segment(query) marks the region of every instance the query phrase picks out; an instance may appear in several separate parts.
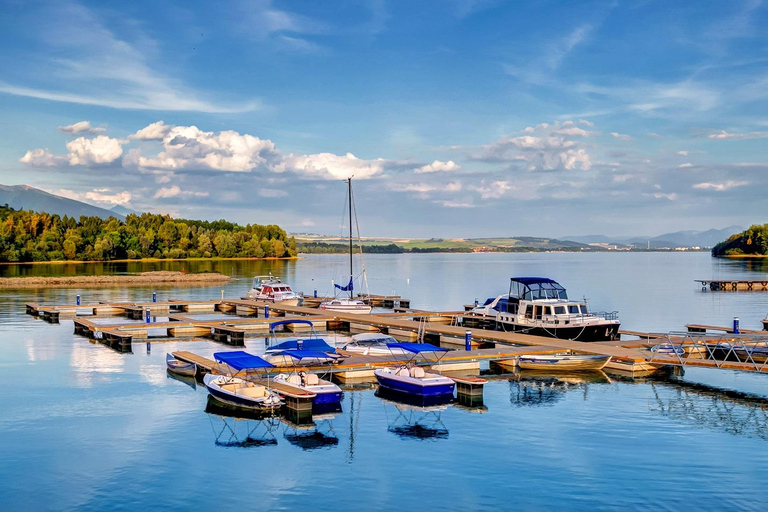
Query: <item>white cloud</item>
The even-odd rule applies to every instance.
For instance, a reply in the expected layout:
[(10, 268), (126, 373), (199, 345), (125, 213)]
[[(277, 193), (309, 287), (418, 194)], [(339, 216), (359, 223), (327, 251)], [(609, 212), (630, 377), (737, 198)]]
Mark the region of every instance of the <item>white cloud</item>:
[(20, 162), (29, 165), (36, 167), (52, 167), (60, 164), (65, 163), (66, 159), (60, 156), (55, 155), (46, 149), (38, 148), (26, 152), (24, 156), (19, 159)]
[(160, 141), (164, 139), (167, 134), (173, 127), (165, 124), (162, 120), (160, 120), (145, 127), (139, 130), (135, 133), (129, 136), (129, 139), (136, 140), (144, 140), (142, 141), (156, 140)]
[(678, 196), (676, 193), (656, 193), (652, 194), (654, 198), (659, 199), (666, 199), (670, 201), (674, 201), (677, 200)]
[(727, 181), (719, 183), (704, 182), (695, 184), (691, 187), (695, 189), (706, 190), (712, 190), (720, 192), (730, 190), (730, 189), (744, 186), (749, 185), (748, 181), (727, 180)]
[(472, 203), (468, 202), (464, 202), (449, 200), (437, 200), (432, 202), (436, 203), (434, 204), (439, 204), (444, 207), (449, 208), (473, 208), (477, 206)]
[(678, 168), (688, 168), (693, 167), (693, 164), (689, 163), (683, 163), (678, 166)]
[(737, 139), (735, 140), (749, 139), (764, 138), (768, 137), (768, 132), (760, 131), (745, 133), (737, 134), (739, 133), (730, 133), (722, 129), (719, 133), (708, 135), (708, 139), (725, 140)]
[(108, 137), (108, 136), (101, 135), (91, 139), (81, 137), (67, 143), (66, 146), (69, 151), (69, 162), (70, 166), (81, 165), (106, 164), (111, 163), (118, 159), (123, 153), (122, 145), (125, 141)]
[(594, 123), (587, 120), (582, 120), (584, 119), (580, 120), (579, 119), (579, 124), (589, 127), (593, 127), (594, 125)]
[(102, 133), (106, 131), (106, 129), (102, 127), (92, 127), (89, 121), (81, 121), (71, 125), (59, 126), (58, 129), (63, 132), (70, 135), (75, 135), (83, 133), (88, 134), (95, 134)]
[(445, 162), (437, 160), (436, 159), (433, 163), (423, 166), (414, 170), (414, 173), (427, 173), (459, 170), (461, 167), (451, 160)]
[(631, 136), (625, 134), (621, 134), (617, 132), (611, 132), (610, 135), (614, 138), (625, 141), (629, 141), (633, 139)]
[(686, 156), (690, 153), (689, 152), (685, 150), (680, 150), (682, 151), (678, 151), (677, 154), (682, 156)]
[(108, 188), (101, 188), (82, 193), (67, 189), (62, 189), (51, 191), (52, 194), (79, 201), (91, 200), (100, 203), (105, 203), (111, 205), (126, 205), (132, 200), (132, 194), (126, 191), (118, 192), (113, 192)]
[[(591, 132), (577, 127), (569, 127), (553, 131), (552, 133), (555, 134), (569, 136), (581, 136), (586, 137), (597, 134), (595, 132)], [(566, 123), (572, 124), (572, 122), (568, 121), (565, 123), (563, 123), (563, 126), (568, 126)]]
[(651, 132), (645, 134), (647, 137), (656, 139), (660, 139), (661, 137), (659, 134)]
[(505, 195), (509, 191), (516, 189), (509, 181), (495, 181), (488, 183), (484, 182), (480, 184), (467, 187), (471, 190), (479, 193), (482, 199), (497, 199)]
[[(195, 126), (175, 126), (166, 131), (162, 143), (165, 150), (150, 158), (139, 156), (138, 161), (139, 168), (169, 170), (212, 170), (234, 172), (249, 172), (261, 165), (267, 165), (279, 155), (273, 143), (248, 134), (240, 134), (234, 131), (223, 131), (218, 133), (202, 131)], [(156, 126), (145, 135), (157, 135), (157, 131), (163, 127)]]
[(275, 166), (274, 170), (278, 172), (291, 171), (307, 177), (326, 179), (344, 179), (353, 176), (358, 179), (366, 179), (374, 177), (383, 173), (386, 161), (384, 159), (368, 160), (360, 159), (351, 153), (341, 156), (330, 153), (321, 153), (309, 155), (300, 155), (290, 154), (284, 157), (281, 163)]
[(169, 187), (163, 187), (157, 190), (153, 197), (155, 199), (165, 199), (169, 198), (182, 196), (183, 197), (207, 197), (211, 194), (206, 191), (183, 191), (176, 185)]

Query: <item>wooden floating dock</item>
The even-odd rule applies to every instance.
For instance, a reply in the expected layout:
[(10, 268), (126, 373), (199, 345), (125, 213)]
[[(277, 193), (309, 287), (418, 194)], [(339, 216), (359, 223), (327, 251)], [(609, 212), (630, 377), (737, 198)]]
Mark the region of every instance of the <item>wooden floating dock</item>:
[(717, 280), (695, 280), (695, 282), (700, 283), (702, 290), (706, 290), (708, 288), (713, 291), (768, 291), (768, 279), (762, 280), (740, 280), (721, 279)]
[[(692, 323), (684, 325), (689, 332), (696, 333), (705, 333), (709, 331), (729, 333), (732, 334), (734, 333), (733, 327), (726, 327), (716, 326), (701, 324), (695, 324)], [(765, 330), (761, 331), (746, 329), (739, 328), (739, 332), (742, 334), (765, 334)]]

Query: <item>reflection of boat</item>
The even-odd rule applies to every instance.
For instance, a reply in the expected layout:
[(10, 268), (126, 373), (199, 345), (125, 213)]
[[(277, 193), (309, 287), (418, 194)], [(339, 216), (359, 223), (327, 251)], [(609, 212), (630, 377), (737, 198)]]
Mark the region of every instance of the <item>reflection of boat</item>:
[(527, 355), (519, 356), (518, 361), (519, 367), (524, 370), (563, 371), (601, 370), (610, 360), (610, 356), (590, 355), (567, 355), (556, 354), (552, 355)]
[(407, 351), (388, 346), (388, 344), (397, 343), (396, 339), (390, 335), (379, 333), (360, 333), (352, 336), (350, 342), (342, 346), (342, 350), (349, 352), (372, 356), (407, 355)]
[(277, 445), (277, 440), (274, 433), (279, 425), (279, 420), (272, 412), (264, 411), (246, 411), (240, 410), (236, 413), (224, 406), (217, 400), (213, 396), (209, 395), (205, 410), (208, 415), (216, 437), (215, 445), (225, 447), (249, 448), (256, 447)]
[[(246, 408), (279, 408), (282, 402), (279, 396), (275, 391), (257, 383), (229, 375), (219, 375), (207, 374), (204, 378), (204, 382), (210, 394), (221, 401), (234, 406)], [(213, 353), (214, 358), (217, 362), (225, 363), (230, 367), (240, 372), (244, 370), (263, 369), (273, 367), (270, 363), (258, 357), (243, 351)]]
[(286, 426), (284, 432), (284, 438), (290, 443), (306, 451), (334, 447), (339, 444), (339, 440), (335, 433), (333, 426), (333, 418), (337, 415), (332, 413), (328, 413), (321, 415), (313, 415), (310, 423), (295, 423), (287, 418), (282, 420)]
[(388, 413), (388, 431), (403, 439), (427, 440), (432, 439), (443, 439), (448, 437), (449, 433), (441, 418), (441, 413), (449, 407), (446, 403), (427, 406), (402, 402), (403, 397), (385, 388), (379, 388), (375, 394), (380, 398), (385, 406), (385, 412), (387, 406), (392, 406), (395, 412), (394, 416), (390, 421)]
[(256, 276), (253, 280), (253, 288), (241, 299), (248, 300), (257, 300), (274, 303), (278, 302), (282, 305), (293, 306), (297, 306), (301, 304), (302, 296), (295, 292), (286, 284), (281, 282), (279, 278), (271, 275), (265, 276)]
[(522, 371), (513, 375), (509, 380), (511, 391), (510, 402), (518, 406), (543, 406), (552, 405), (560, 400), (568, 390), (582, 389), (586, 396), (589, 384), (611, 384), (611, 380), (602, 370), (594, 370), (572, 373), (565, 373), (553, 375), (544, 375), (539, 372)]
[(474, 308), (471, 314), (493, 319), (503, 329), (515, 332), (523, 332), (528, 334), (589, 342), (615, 340), (618, 336), (619, 322), (617, 312), (603, 313), (590, 313), (586, 302), (569, 300), (565, 289), (554, 280), (540, 277), (515, 277), (510, 280), (510, 293), (487, 299), (486, 304)]
[(170, 372), (172, 371), (167, 371), (166, 374), (167, 378), (173, 379), (186, 385), (193, 389), (197, 389), (197, 382), (195, 377), (184, 376), (174, 373)]
[(449, 350), (426, 343), (389, 343), (389, 347), (405, 350), (413, 355), (408, 362), (396, 368), (380, 368), (373, 372), (380, 386), (396, 392), (419, 397), (447, 397), (452, 398), (456, 383), (451, 379), (438, 374), (425, 372), (423, 368), (413, 365), (413, 361), (420, 354), (445, 352)]
[(353, 200), (351, 182), (351, 178), (346, 180), (348, 184), (349, 229), (349, 282), (345, 287), (334, 283), (334, 288), (343, 291), (349, 292), (349, 297), (335, 297), (330, 300), (321, 302), (319, 307), (324, 310), (345, 312), (359, 314), (366, 314), (371, 312), (372, 307), (361, 300), (353, 298), (354, 282), (353, 259), (353, 230), (352, 226), (353, 206)]
[(179, 375), (190, 377), (195, 377), (197, 368), (195, 363), (188, 363), (175, 358), (170, 354), (166, 354), (166, 363), (168, 371), (172, 372)]

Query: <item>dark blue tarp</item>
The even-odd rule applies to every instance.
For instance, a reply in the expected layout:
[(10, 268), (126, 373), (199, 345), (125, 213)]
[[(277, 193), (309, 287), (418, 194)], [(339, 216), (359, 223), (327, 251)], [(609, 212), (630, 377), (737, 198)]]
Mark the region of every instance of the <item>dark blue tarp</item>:
[(423, 352), (443, 352), (448, 351), (448, 349), (440, 347), (435, 346), (427, 343), (415, 343), (402, 342), (398, 343), (387, 343), (387, 346), (391, 348), (399, 348), (417, 354)]
[(514, 277), (510, 279), (513, 281), (519, 282), (526, 285), (544, 283), (557, 283), (553, 280), (548, 278), (538, 277)]
[(335, 349), (327, 343), (321, 338), (310, 338), (306, 339), (290, 338), (268, 348), (269, 351), (302, 350), (309, 350), (313, 351), (335, 353)]
[(327, 353), (323, 352), (307, 350), (285, 350), (281, 353), (287, 355), (299, 360), (307, 358), (312, 358), (333, 360), (339, 356), (334, 357)]
[(343, 287), (338, 284), (334, 284), (334, 286), (340, 290), (345, 291), (353, 291), (353, 279), (351, 276), (348, 285), (344, 286)]
[(256, 368), (267, 368), (275, 366), (259, 357), (243, 351), (230, 351), (228, 352), (218, 352), (213, 354), (215, 360), (222, 363), (225, 363), (237, 370)]

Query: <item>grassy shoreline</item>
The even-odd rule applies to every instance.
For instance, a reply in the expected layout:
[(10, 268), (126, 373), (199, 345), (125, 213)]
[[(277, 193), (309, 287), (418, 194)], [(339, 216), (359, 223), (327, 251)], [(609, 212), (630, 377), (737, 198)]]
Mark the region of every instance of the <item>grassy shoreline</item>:
[(23, 288), (60, 287), (104, 285), (139, 286), (150, 284), (166, 284), (196, 286), (204, 286), (213, 284), (229, 282), (233, 278), (219, 273), (188, 273), (173, 271), (154, 271), (128, 275), (92, 275), (49, 277), (24, 277), (0, 278), (0, 288)]

